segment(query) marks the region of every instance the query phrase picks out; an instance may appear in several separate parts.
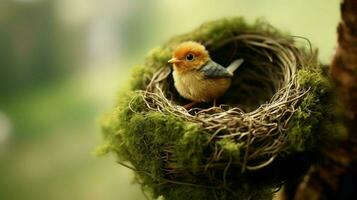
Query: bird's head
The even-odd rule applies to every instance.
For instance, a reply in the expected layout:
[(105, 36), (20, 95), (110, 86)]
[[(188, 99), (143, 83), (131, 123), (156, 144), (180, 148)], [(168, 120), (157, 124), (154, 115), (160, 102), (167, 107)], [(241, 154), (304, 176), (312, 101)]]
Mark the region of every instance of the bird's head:
[(180, 73), (189, 71), (200, 68), (209, 60), (209, 56), (208, 52), (202, 44), (192, 41), (187, 41), (189, 42), (184, 42), (177, 46), (173, 53), (173, 56), (168, 62), (173, 64), (174, 68), (174, 70)]

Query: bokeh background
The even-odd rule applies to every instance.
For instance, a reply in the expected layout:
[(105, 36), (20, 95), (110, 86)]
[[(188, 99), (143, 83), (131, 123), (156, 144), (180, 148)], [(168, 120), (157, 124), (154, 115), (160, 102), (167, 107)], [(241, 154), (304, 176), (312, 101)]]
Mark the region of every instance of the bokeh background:
[(336, 42), (336, 28), (339, 18), (339, 0), (301, 0), (297, 1), (275, 0), (176, 0), (4, 0), (0, 0), (0, 200), (34, 199), (57, 200), (63, 199), (128, 200), (140, 200), (144, 198), (138, 185), (132, 184), (133, 176), (131, 172), (115, 163), (115, 157), (96, 157), (94, 153), (96, 145), (101, 143), (100, 129), (97, 120), (100, 115), (111, 108), (117, 93), (124, 88), (130, 72), (130, 67), (141, 62), (148, 51), (168, 40), (171, 36), (189, 31), (205, 21), (225, 17), (241, 15), (252, 21), (257, 18), (263, 17), (277, 27), (294, 35), (306, 37), (319, 49), (321, 62), (329, 63), (334, 51)]

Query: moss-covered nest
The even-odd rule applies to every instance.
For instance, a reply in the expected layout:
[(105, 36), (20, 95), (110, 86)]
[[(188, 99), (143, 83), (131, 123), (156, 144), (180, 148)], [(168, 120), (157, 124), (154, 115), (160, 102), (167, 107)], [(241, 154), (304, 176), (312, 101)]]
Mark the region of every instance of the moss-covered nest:
[[(330, 131), (336, 129), (333, 114), (333, 95), (331, 86), (324, 75), (324, 69), (319, 63), (310, 47), (306, 48), (297, 45), (296, 38), (280, 32), (265, 22), (259, 21), (253, 24), (248, 24), (241, 18), (230, 18), (206, 23), (190, 33), (175, 37), (161, 47), (154, 50), (148, 56), (144, 65), (136, 67), (132, 76), (131, 91), (121, 95), (114, 109), (103, 121), (103, 131), (106, 143), (100, 148), (104, 152), (113, 152), (117, 154), (120, 163), (134, 170), (136, 178), (149, 198), (157, 198), (170, 200), (183, 199), (271, 199), (273, 193), (285, 181), (304, 171), (311, 161), (311, 152), (318, 150), (337, 136)], [(173, 48), (180, 43), (189, 40), (198, 41), (206, 46), (212, 59), (225, 66), (237, 58), (244, 58), (244, 63), (235, 73), (230, 89), (219, 101), (218, 106), (212, 108), (212, 104), (203, 103), (188, 111), (181, 106), (188, 102), (179, 96), (173, 85), (171, 69), (167, 62), (171, 56)]]

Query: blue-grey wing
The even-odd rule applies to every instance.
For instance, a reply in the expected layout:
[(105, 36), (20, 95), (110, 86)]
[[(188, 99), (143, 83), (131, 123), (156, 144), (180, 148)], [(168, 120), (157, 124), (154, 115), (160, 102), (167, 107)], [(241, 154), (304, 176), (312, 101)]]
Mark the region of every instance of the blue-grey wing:
[(204, 75), (205, 77), (210, 78), (230, 77), (231, 77), (234, 75), (231, 73), (225, 68), (219, 64), (211, 60), (209, 60), (203, 67), (199, 69)]

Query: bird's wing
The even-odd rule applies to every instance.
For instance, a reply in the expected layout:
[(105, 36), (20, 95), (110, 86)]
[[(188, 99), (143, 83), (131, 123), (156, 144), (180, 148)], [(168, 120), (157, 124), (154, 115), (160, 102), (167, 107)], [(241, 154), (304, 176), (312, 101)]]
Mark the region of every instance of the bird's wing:
[(203, 73), (205, 77), (210, 78), (228, 77), (232, 77), (233, 75), (234, 74), (230, 72), (225, 68), (219, 64), (211, 60), (209, 60), (203, 67), (198, 70)]

